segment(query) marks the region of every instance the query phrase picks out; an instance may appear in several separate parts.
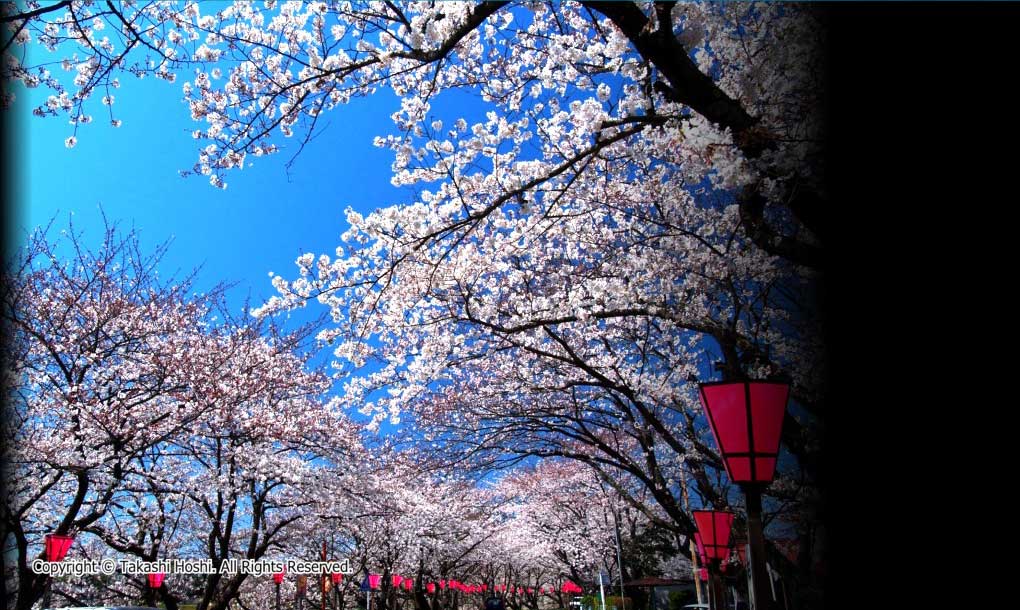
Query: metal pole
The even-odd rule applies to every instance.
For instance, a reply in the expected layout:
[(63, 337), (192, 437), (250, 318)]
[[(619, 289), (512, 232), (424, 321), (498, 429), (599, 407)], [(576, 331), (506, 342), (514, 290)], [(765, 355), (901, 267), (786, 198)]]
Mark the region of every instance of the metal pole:
[(761, 515), (762, 509), (760, 488), (752, 484), (744, 486), (746, 500), (748, 539), (748, 563), (752, 586), (749, 592), (752, 610), (772, 610), (773, 606), (769, 590), (769, 586), (766, 582), (769, 577), (766, 566), (763, 530)]
[(626, 610), (624, 586), (624, 578), (622, 568), (622, 558), (620, 541), (619, 524), (615, 509), (613, 512), (615, 529), (617, 555), (618, 561), (618, 569), (620, 581), (620, 587), (621, 597), (620, 602), (621, 606), (620, 610)]
[(280, 610), (281, 606), (281, 590), (280, 592), (281, 587), (280, 583), (275, 583), (276, 593), (276, 610)]
[(600, 593), (602, 605), (602, 610), (606, 610), (606, 602), (602, 572), (600, 569), (599, 574), (599, 581)]

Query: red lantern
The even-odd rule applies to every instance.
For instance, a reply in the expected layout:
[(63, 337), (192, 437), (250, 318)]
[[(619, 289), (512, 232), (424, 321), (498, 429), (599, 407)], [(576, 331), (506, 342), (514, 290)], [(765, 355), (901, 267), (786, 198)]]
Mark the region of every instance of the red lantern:
[(369, 574), (368, 578), (369, 582), (369, 588), (372, 590), (379, 590), (381, 583), (381, 575), (377, 574)]
[(700, 534), (696, 532), (694, 535), (695, 540), (698, 554), (699, 561), (703, 566), (708, 564), (708, 559), (706, 555)]
[(46, 534), (44, 538), (46, 560), (50, 562), (59, 562), (64, 559), (74, 539), (70, 536), (57, 534)]
[(707, 414), (712, 431), (723, 458), (727, 473), (731, 480), (737, 483), (768, 483), (773, 479), (779, 448), (780, 438), (789, 392), (789, 385), (785, 383), (761, 381), (703, 383), (699, 385), (702, 404)]
[(391, 577), (391, 583), (393, 588), (398, 588), (403, 580), (402, 576), (398, 574), (393, 574)]
[(546, 593), (545, 592), (544, 586), (539, 588), (539, 593), (542, 594)]
[(403, 581), (403, 585), (406, 591), (411, 591), (413, 587), (413, 579), (406, 579)]
[(481, 591), (483, 592), (487, 591), (487, 584), (484, 584), (484, 582), (481, 586)]
[(332, 573), (331, 576), (332, 581), (334, 585), (340, 584), (343, 576), (342, 573)]
[(148, 583), (150, 588), (157, 589), (161, 587), (165, 577), (165, 573), (149, 573), (148, 576)]
[(721, 561), (729, 555), (729, 541), (734, 517), (733, 513), (724, 511), (708, 511), (701, 510), (692, 512), (700, 537), (700, 546), (703, 550), (705, 557), (708, 561)]
[(285, 574), (285, 570), (280, 572), (272, 574), (274, 582), (278, 585), (282, 584)]
[(429, 594), (434, 594), (436, 590), (436, 584), (434, 583), (427, 583), (426, 586), (426, 592)]

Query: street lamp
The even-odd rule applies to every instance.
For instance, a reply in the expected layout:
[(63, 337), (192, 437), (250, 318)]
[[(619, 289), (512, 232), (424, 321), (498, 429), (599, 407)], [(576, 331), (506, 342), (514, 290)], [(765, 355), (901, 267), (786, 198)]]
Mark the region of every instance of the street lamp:
[[(156, 596), (158, 591), (164, 582), (165, 574), (163, 573), (149, 573), (147, 576), (148, 585), (150, 592), (145, 596), (152, 601), (151, 605), (156, 606)], [(151, 599), (149, 596), (151, 593)]]
[(361, 589), (366, 592), (366, 610), (371, 610), (371, 595), (372, 591), (380, 589), (381, 575), (377, 574), (368, 573), (362, 584)]
[[(72, 536), (51, 533), (44, 536), (45, 557), (47, 562), (61, 562), (66, 556), (68, 551), (74, 540)], [(51, 589), (52, 577), (47, 575), (45, 584), (43, 605), (46, 609), (51, 607)]]
[(709, 571), (710, 579), (710, 602), (713, 610), (722, 610), (724, 606), (719, 571), (721, 561), (727, 558), (729, 554), (729, 541), (734, 517), (733, 513), (725, 511), (714, 511), (698, 510), (692, 512), (698, 532), (695, 536), (698, 547), (703, 556), (703, 562)]
[(780, 382), (756, 381), (699, 383), (700, 396), (728, 475), (744, 491), (746, 500), (752, 608), (761, 610), (770, 606), (764, 550), (764, 541), (761, 515), (762, 509), (761, 498), (763, 489), (773, 480), (779, 449), (780, 437), (789, 394), (789, 384)]
[(284, 579), (286, 569), (282, 571), (272, 575), (275, 584), (276, 598), (276, 610), (280, 610), (281, 604), (280, 591), (281, 585)]

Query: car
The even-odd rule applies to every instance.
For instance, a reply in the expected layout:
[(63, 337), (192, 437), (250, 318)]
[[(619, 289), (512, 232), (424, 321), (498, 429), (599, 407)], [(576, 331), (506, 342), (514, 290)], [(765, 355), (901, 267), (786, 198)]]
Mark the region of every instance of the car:
[(682, 610), (710, 610), (710, 605), (706, 603), (695, 603), (693, 604), (689, 604), (682, 607)]

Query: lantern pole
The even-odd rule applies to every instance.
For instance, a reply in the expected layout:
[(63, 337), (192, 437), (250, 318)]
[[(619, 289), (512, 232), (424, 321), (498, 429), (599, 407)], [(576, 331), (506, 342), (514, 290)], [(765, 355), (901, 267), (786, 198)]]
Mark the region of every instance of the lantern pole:
[[(692, 536), (688, 537), (690, 555), (691, 555), (692, 572), (694, 577), (695, 587), (697, 600), (699, 604), (703, 603), (703, 595), (700, 578), (698, 576), (698, 572), (697, 547)], [(681, 485), (683, 506), (686, 511), (690, 513), (690, 504), (686, 480), (685, 461), (681, 461), (680, 466), (680, 479)]]
[(281, 582), (275, 582), (276, 598), (276, 610), (280, 610), (281, 606)]
[(762, 511), (761, 488), (754, 484), (742, 485), (746, 499), (748, 546), (748, 562), (751, 582), (750, 595), (751, 607), (755, 610), (772, 610), (772, 599), (765, 582), (767, 575), (762, 519), (761, 515)]

